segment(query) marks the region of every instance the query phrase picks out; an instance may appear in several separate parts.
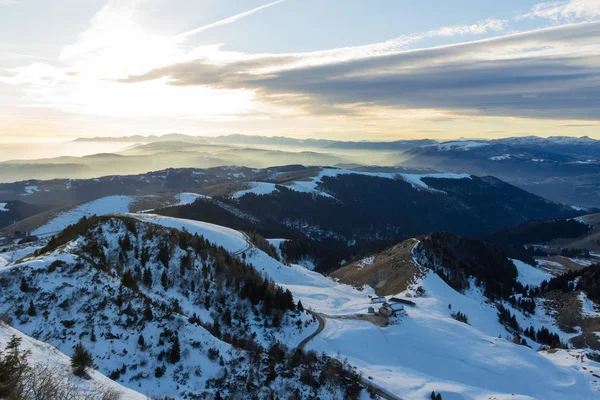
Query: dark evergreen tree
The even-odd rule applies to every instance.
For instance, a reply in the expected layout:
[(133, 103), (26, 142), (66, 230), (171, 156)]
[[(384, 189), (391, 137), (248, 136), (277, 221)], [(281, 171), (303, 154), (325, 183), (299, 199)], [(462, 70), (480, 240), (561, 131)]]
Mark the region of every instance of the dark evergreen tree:
[(146, 302), (144, 312), (144, 319), (147, 321), (152, 321), (154, 318), (153, 313), (150, 302)]
[(28, 283), (25, 277), (24, 276), (21, 280), (20, 286), (20, 290), (25, 293), (28, 292), (29, 292), (30, 288)]
[(134, 277), (132, 273), (128, 270), (123, 274), (122, 279), (122, 285), (126, 287), (136, 291), (138, 290), (138, 284)]
[(181, 352), (179, 339), (178, 335), (175, 335), (171, 349), (168, 351), (168, 355), (167, 359), (169, 363), (174, 364), (180, 361), (181, 357)]
[(169, 287), (169, 284), (167, 272), (168, 271), (164, 270), (161, 276), (161, 284), (164, 290), (167, 291)]
[(169, 268), (170, 255), (169, 246), (167, 242), (163, 242), (159, 245), (158, 260), (162, 263), (165, 268)]
[(87, 377), (86, 371), (88, 367), (89, 369), (93, 364), (93, 359), (92, 354), (83, 346), (84, 345), (80, 343), (75, 346), (75, 350), (74, 354), (71, 359), (71, 366), (73, 370), (74, 375), (81, 377)]
[(31, 299), (28, 310), (27, 312), (29, 316), (36, 316), (37, 314), (35, 306), (32, 300)]
[(141, 333), (138, 339), (138, 345), (143, 349), (145, 348), (146, 344), (144, 336)]
[(21, 338), (12, 336), (6, 346), (4, 351), (0, 351), (0, 399), (21, 399), (20, 393), (21, 389), (19, 382), (22, 382), (24, 376), (29, 369), (28, 360), (29, 352), (20, 352)]
[(151, 270), (149, 268), (145, 268), (144, 270), (143, 277), (143, 283), (146, 287), (151, 288), (152, 288), (153, 283)]

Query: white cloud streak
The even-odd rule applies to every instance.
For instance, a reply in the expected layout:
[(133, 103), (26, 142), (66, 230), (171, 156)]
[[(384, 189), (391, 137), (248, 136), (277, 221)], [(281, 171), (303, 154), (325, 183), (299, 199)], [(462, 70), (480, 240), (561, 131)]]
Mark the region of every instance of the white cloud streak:
[(185, 40), (191, 36), (195, 35), (202, 32), (218, 27), (234, 23), (234, 22), (258, 12), (262, 10), (280, 4), (286, 0), (278, 0), (255, 8), (235, 15), (210, 24), (199, 27), (180, 34), (172, 38), (178, 43)]
[(519, 16), (516, 20), (525, 19), (535, 19), (537, 18), (548, 19), (556, 23), (560, 23), (580, 21), (593, 21), (600, 18), (600, 0), (569, 0), (567, 1), (557, 1), (540, 3), (536, 5), (526, 14)]

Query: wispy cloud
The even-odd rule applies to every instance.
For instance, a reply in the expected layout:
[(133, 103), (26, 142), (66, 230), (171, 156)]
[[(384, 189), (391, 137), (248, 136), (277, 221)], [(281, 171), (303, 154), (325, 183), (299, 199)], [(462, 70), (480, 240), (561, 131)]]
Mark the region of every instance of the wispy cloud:
[(572, 22), (579, 21), (593, 21), (600, 18), (600, 0), (568, 0), (566, 1), (554, 1), (541, 3), (536, 5), (527, 13), (518, 17), (517, 19), (527, 19), (542, 18), (551, 20), (556, 23)]
[(143, 76), (130, 78), (128, 82), (141, 82), (157, 79), (169, 79), (171, 84), (177, 86), (194, 85), (253, 91), (263, 100), (305, 108), (313, 113), (350, 113), (370, 107), (390, 107), (400, 109), (442, 109), (467, 114), (559, 119), (600, 120), (600, 115), (596, 105), (600, 103), (600, 22), (574, 24), (466, 43), (426, 49), (380, 53), (380, 45), (373, 45), (375, 53), (367, 57), (368, 51), (364, 48), (357, 54), (353, 47), (341, 51), (337, 62), (326, 56), (326, 62), (320, 63), (319, 59), (323, 54), (309, 53), (275, 57), (266, 56), (225, 63), (215, 63), (205, 60), (182, 63), (155, 70)]
[(218, 27), (234, 23), (234, 22), (258, 12), (262, 10), (276, 5), (282, 3), (287, 0), (278, 0), (252, 9), (235, 15), (210, 24), (187, 31), (178, 35), (173, 38), (176, 42), (180, 42), (187, 39), (189, 37), (208, 30)]

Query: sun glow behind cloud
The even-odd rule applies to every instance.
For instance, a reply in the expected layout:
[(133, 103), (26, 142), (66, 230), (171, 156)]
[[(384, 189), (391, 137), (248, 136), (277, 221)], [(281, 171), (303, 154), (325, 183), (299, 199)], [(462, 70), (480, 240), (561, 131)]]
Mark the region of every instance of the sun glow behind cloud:
[(25, 86), (22, 106), (56, 108), (63, 112), (106, 116), (157, 117), (164, 116), (203, 119), (219, 119), (252, 114), (259, 112), (259, 105), (252, 91), (223, 89), (207, 86), (191, 88), (178, 88), (167, 84), (166, 79), (143, 83), (133, 86), (117, 82), (131, 75), (142, 74), (159, 67), (200, 58), (219, 61), (218, 46), (201, 46), (190, 49), (181, 44), (190, 33), (173, 37), (159, 36), (140, 26), (135, 19), (136, 9), (144, 4), (144, 0), (119, 1), (109, 2), (93, 19), (89, 28), (81, 34), (76, 42), (64, 48), (60, 55), (61, 66), (40, 62), (12, 70), (12, 76), (0, 77), (1, 82)]

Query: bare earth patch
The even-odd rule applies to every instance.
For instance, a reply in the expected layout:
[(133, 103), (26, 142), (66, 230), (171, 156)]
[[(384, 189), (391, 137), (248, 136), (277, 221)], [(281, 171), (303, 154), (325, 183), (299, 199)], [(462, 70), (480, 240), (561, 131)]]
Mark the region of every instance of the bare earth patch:
[(377, 295), (381, 296), (394, 295), (404, 291), (424, 273), (413, 261), (412, 256), (412, 250), (416, 243), (415, 239), (409, 239), (366, 259), (357, 261), (342, 267), (331, 274), (332, 277), (339, 279), (340, 282), (360, 287), (366, 285), (373, 287)]

